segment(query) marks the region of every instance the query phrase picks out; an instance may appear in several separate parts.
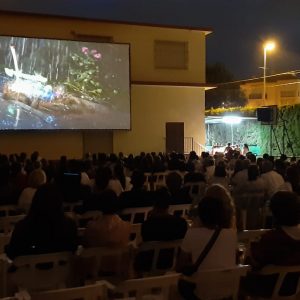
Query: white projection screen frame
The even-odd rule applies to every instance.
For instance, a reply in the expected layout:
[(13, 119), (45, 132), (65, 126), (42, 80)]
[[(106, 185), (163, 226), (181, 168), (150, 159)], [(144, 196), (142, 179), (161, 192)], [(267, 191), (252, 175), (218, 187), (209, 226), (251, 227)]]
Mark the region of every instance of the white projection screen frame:
[(123, 129), (127, 130), (131, 128), (130, 71), (130, 44), (106, 43), (79, 41), (10, 36), (0, 36), (0, 131), (7, 130), (70, 130)]

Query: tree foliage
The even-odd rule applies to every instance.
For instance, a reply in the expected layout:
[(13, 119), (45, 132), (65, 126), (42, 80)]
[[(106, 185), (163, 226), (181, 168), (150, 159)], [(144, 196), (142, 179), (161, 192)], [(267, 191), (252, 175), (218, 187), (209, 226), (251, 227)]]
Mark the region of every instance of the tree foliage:
[(240, 89), (239, 84), (233, 83), (234, 77), (232, 73), (226, 68), (224, 64), (220, 63), (216, 63), (212, 65), (207, 65), (206, 72), (206, 82), (217, 86), (217, 88), (206, 91), (206, 109), (221, 107), (229, 107), (244, 106), (246, 102), (246, 98), (244, 94)]

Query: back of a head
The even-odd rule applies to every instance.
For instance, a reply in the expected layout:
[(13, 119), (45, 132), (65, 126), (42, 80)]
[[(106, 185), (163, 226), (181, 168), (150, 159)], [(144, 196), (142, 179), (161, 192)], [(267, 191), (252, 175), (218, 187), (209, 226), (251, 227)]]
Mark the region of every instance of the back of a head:
[(269, 160), (264, 160), (262, 163), (262, 173), (266, 173), (272, 171), (273, 169), (273, 163)]
[(96, 186), (101, 190), (105, 189), (106, 188), (108, 184), (110, 179), (112, 179), (112, 171), (109, 167), (105, 167), (103, 168), (101, 167), (97, 169), (95, 179)]
[(233, 201), (228, 190), (222, 185), (220, 184), (212, 184), (207, 188), (205, 192), (205, 196), (214, 197), (220, 198), (227, 202), (231, 202)]
[(45, 172), (41, 169), (34, 169), (29, 175), (28, 182), (30, 187), (35, 188), (36, 188), (46, 183), (46, 177)]
[(167, 175), (166, 180), (166, 184), (168, 188), (171, 192), (174, 191), (179, 190), (181, 188), (182, 182), (182, 177), (176, 172), (171, 172)]
[(219, 166), (218, 164), (215, 168), (214, 176), (219, 177), (226, 177), (226, 170), (224, 165), (219, 164)]
[(165, 187), (162, 187), (154, 192), (153, 194), (154, 204), (154, 209), (165, 210), (166, 210), (169, 208), (170, 202), (170, 195)]
[(254, 181), (258, 178), (259, 174), (258, 166), (256, 165), (250, 165), (248, 168), (248, 180), (250, 181)]
[(198, 206), (198, 215), (204, 227), (211, 228), (217, 228), (215, 227), (224, 228), (230, 228), (232, 225), (232, 220), (234, 213), (234, 209), (232, 205), (226, 201), (221, 198), (210, 196), (205, 196), (200, 202)]
[(132, 172), (131, 179), (131, 185), (132, 183), (133, 187), (138, 188), (142, 188), (145, 182), (146, 178), (144, 174), (145, 173), (139, 170), (135, 170)]
[(63, 197), (59, 189), (56, 185), (52, 184), (44, 184), (37, 188), (37, 190), (33, 198), (31, 206), (29, 212), (28, 216), (32, 218), (37, 218), (41, 219), (43, 217), (54, 219), (58, 216), (63, 216)]
[(107, 189), (103, 191), (99, 196), (103, 205), (102, 206), (102, 211), (104, 215), (108, 215), (115, 214), (117, 213), (120, 207), (119, 206), (119, 200), (116, 194), (113, 190), (109, 189)]
[(270, 201), (270, 208), (277, 224), (280, 226), (297, 226), (300, 222), (300, 202), (297, 194), (292, 192), (286, 191), (279, 191), (273, 195)]

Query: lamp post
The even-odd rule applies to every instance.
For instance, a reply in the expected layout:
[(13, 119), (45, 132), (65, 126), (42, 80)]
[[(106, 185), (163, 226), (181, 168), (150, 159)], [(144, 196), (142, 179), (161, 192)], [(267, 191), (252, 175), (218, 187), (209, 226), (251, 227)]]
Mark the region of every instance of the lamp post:
[(272, 51), (275, 47), (275, 43), (272, 41), (268, 41), (263, 44), (264, 53), (264, 59), (263, 76), (263, 98), (262, 96), (263, 101), (263, 105), (267, 104), (266, 103), (266, 71), (267, 57), (267, 53), (268, 51)]

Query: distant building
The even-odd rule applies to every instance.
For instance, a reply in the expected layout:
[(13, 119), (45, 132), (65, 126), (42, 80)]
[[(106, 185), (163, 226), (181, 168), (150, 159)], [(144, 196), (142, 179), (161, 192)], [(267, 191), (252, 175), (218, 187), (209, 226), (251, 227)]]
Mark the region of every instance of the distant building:
[(289, 105), (300, 104), (300, 75), (294, 72), (268, 76), (267, 75), (266, 82), (266, 100), (264, 104), (263, 95), (263, 78), (257, 78), (240, 81), (239, 82), (241, 90), (243, 91), (247, 99), (246, 107), (256, 107), (274, 105), (282, 106)]

